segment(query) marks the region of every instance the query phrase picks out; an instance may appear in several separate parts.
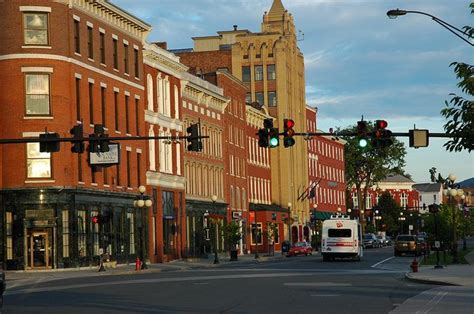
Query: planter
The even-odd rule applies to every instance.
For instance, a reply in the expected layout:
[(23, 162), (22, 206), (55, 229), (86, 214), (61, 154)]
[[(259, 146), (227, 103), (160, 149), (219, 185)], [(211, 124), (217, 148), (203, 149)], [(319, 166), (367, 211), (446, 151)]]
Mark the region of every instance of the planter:
[(237, 261), (238, 259), (238, 250), (231, 250), (230, 253), (230, 261)]

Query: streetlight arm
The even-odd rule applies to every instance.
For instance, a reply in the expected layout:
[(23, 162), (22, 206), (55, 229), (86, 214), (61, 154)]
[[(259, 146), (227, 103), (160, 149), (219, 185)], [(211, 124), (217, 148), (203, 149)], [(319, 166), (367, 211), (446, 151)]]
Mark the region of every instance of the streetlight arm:
[(421, 11), (407, 10), (403, 10), (397, 9), (395, 10), (391, 10), (387, 11), (387, 16), (392, 19), (393, 19), (399, 16), (406, 15), (407, 13), (411, 13), (424, 15), (430, 17), (431, 19), (439, 24), (455, 35), (460, 38), (467, 43), (472, 46), (474, 46), (474, 43), (472, 43), (468, 40), (460, 35), (461, 34), (468, 37), (469, 38), (474, 38), (474, 37), (462, 30), (430, 14)]

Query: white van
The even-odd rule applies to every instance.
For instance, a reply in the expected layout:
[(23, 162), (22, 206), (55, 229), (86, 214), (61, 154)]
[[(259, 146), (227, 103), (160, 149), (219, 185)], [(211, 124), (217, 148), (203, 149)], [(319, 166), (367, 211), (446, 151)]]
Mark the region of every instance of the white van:
[(349, 257), (360, 262), (360, 259), (363, 255), (363, 244), (361, 232), (361, 226), (358, 220), (352, 220), (348, 215), (331, 215), (330, 219), (323, 221), (322, 228), (321, 249), (321, 253), (323, 257), (323, 261), (330, 261), (337, 257), (342, 258)]

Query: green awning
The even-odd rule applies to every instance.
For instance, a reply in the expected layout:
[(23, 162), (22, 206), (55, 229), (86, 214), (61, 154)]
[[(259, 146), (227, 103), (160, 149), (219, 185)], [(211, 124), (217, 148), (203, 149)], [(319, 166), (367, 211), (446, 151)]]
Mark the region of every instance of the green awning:
[(316, 219), (319, 220), (323, 220), (330, 219), (331, 215), (335, 214), (331, 212), (316, 211)]

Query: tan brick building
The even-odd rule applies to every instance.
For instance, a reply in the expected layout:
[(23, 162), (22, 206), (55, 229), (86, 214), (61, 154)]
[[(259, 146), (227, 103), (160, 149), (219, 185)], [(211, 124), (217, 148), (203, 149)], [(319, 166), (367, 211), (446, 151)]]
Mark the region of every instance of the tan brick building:
[[(62, 137), (70, 137), (69, 131), (75, 124), (82, 124), (86, 135), (93, 133), (93, 124), (102, 124), (110, 136), (136, 136), (144, 133), (144, 88), (142, 54), (142, 44), (150, 30), (150, 26), (106, 1), (75, 0), (71, 1), (33, 1), (13, 0), (1, 2), (0, 7), (3, 17), (0, 21), (0, 67), (0, 138), (26, 138), (37, 137), (46, 130), (57, 133)], [(11, 146), (0, 145), (0, 201), (2, 214), (2, 238), (1, 259), (7, 269), (57, 268), (96, 264), (101, 248), (119, 262), (131, 261), (142, 251), (145, 239), (138, 236), (144, 227), (143, 215), (132, 206), (138, 186), (145, 183), (144, 163), (146, 143), (142, 141), (123, 141), (121, 145), (120, 164), (107, 168), (89, 166), (89, 153), (72, 154), (69, 143), (61, 143), (59, 153), (40, 153), (38, 143), (15, 144)], [(103, 220), (101, 225), (92, 223), (92, 217), (100, 215)]]

